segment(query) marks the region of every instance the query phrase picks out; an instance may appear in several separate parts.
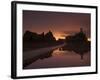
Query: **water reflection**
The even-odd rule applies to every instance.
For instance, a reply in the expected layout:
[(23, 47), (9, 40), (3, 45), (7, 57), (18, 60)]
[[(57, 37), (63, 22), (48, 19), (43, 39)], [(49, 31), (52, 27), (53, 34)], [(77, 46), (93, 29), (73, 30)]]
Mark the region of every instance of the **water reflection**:
[(62, 50), (60, 51), (64, 50), (63, 51), (69, 50), (67, 51), (74, 51), (75, 53), (80, 55), (82, 61), (83, 59), (84, 54), (88, 52), (89, 50), (90, 52), (90, 43), (89, 42), (87, 43), (80, 43), (76, 44), (78, 43), (70, 44), (72, 43), (68, 44), (67, 44), (63, 47), (58, 50)]
[[(62, 58), (62, 56), (66, 57), (66, 58), (63, 62), (66, 60), (67, 62), (67, 60), (71, 61), (69, 60), (74, 61), (76, 60), (77, 62), (76, 58), (79, 54), (80, 58), (80, 60), (85, 60), (83, 59), (87, 56), (83, 57), (84, 55), (85, 54), (90, 51), (90, 46), (89, 46), (85, 44), (83, 44), (79, 45), (81, 44), (74, 45), (76, 44), (72, 45), (67, 45), (66, 43), (66, 45), (60, 48), (55, 49), (45, 53), (41, 55), (39, 55), (33, 58), (28, 60), (29, 61), (23, 61), (26, 62), (23, 66), (25, 66), (22, 68), (24, 68), (29, 65), (29, 64), (34, 63), (39, 60), (44, 61), (48, 61), (52, 60), (53, 61), (52, 57), (57, 58), (54, 60), (56, 60), (60, 61)], [(49, 64), (47, 62), (47, 65), (45, 64), (44, 68), (46, 66)], [(64, 65), (68, 65), (70, 64), (66, 64)], [(76, 63), (71, 62), (74, 64)], [(61, 64), (62, 66), (62, 63), (58, 63)], [(59, 59), (60, 60), (57, 59), (58, 57)], [(39, 64), (38, 61), (37, 64)], [(89, 55), (88, 58), (90, 57)]]
[(37, 60), (41, 59), (42, 60), (46, 58), (48, 58), (52, 56), (53, 51), (54, 50), (50, 51), (41, 55), (39, 55), (30, 59), (29, 59), (25, 61), (24, 60), (23, 67), (24, 68), (30, 64), (37, 61)]

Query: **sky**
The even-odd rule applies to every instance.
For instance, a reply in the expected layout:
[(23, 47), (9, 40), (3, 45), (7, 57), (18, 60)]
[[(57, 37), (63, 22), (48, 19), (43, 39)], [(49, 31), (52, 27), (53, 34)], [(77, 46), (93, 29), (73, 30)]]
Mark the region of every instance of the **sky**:
[(91, 15), (87, 13), (77, 13), (61, 12), (53, 12), (41, 11), (37, 11), (23, 10), (23, 33), (26, 33), (24, 32), (28, 30), (34, 32), (35, 32), (39, 34), (43, 33), (41, 32), (47, 33), (49, 30), (53, 32), (54, 37), (57, 39), (62, 38), (62, 39), (66, 37), (64, 36), (72, 35), (80, 31), (80, 28), (83, 28), (83, 30), (86, 34), (89, 39), (90, 37), (90, 32), (91, 34), (90, 30), (91, 24), (90, 26), (91, 22), (90, 23), (91, 19)]

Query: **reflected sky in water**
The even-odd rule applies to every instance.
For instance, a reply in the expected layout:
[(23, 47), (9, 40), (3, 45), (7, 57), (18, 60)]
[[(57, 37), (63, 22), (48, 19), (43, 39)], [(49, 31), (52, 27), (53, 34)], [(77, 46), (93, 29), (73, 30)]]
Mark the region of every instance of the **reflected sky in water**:
[(39, 57), (36, 61), (25, 67), (24, 69), (35, 69), (38, 68), (36, 69), (43, 68), (51, 68), (66, 67), (73, 67), (86, 66), (90, 66), (90, 62), (91, 64), (90, 59), (90, 51), (83, 53), (79, 53), (81, 54), (77, 53), (73, 52), (75, 51), (62, 50), (58, 48), (59, 49), (56, 49), (52, 51), (49, 53), (48, 54), (48, 55), (43, 54), (46, 56), (43, 56), (43, 55)]

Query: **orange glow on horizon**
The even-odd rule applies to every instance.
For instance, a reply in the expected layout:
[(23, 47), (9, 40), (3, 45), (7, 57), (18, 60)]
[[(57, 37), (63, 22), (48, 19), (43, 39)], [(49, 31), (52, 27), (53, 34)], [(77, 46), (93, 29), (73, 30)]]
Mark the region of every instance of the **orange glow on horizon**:
[[(56, 40), (63, 39), (65, 39), (65, 36), (61, 36), (65, 34), (61, 33), (54, 33), (54, 38), (55, 36)], [(68, 36), (67, 33), (66, 36)]]
[(65, 39), (65, 37), (61, 37), (57, 36), (56, 37), (55, 36), (56, 40), (63, 39)]
[(65, 39), (65, 37), (62, 37), (60, 33), (54, 33), (54, 38), (55, 36), (56, 40), (61, 39)]

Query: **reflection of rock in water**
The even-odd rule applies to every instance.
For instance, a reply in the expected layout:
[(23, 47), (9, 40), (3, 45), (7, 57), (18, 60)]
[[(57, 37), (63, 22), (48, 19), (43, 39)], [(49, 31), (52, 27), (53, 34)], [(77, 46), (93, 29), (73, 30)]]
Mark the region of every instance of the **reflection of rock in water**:
[(47, 58), (52, 57), (52, 52), (54, 51), (51, 51), (42, 55), (40, 55), (40, 59), (44, 59)]
[(47, 58), (52, 57), (52, 53), (53, 51), (54, 50), (50, 51), (41, 55), (39, 55), (33, 58), (23, 61), (24, 65), (23, 63), (23, 68), (24, 68), (30, 64), (40, 59), (44, 59)]
[(62, 51), (63, 50), (73, 51), (81, 56), (81, 59), (83, 59), (83, 57), (84, 53), (88, 52), (90, 49), (90, 43), (73, 43), (71, 44), (72, 43), (65, 45), (67, 46), (62, 47)]
[(67, 36), (66, 39), (66, 46), (65, 46), (61, 49), (66, 50), (73, 51), (77, 53), (81, 56), (81, 59), (83, 59), (83, 57), (84, 53), (88, 52), (90, 49), (90, 41), (88, 41), (86, 36), (85, 33), (84, 33), (82, 28), (81, 28), (79, 33), (78, 33), (73, 36)]

